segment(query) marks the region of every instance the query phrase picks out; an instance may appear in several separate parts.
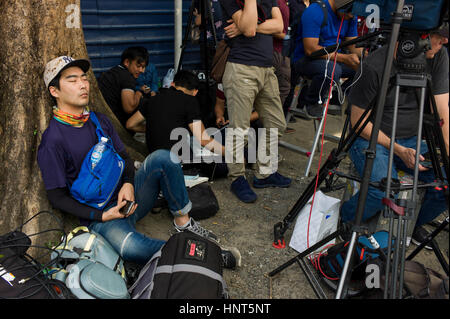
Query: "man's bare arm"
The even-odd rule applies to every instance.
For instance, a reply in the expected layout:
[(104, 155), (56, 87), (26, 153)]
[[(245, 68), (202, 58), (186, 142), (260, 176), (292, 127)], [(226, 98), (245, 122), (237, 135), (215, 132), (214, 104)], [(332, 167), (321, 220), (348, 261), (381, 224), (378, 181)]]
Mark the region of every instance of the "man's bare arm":
[[(401, 158), (402, 160), (408, 168), (413, 169), (415, 164), (415, 158), (416, 152), (413, 148), (408, 148), (394, 142), (394, 154)], [(351, 105), (351, 113), (350, 120), (353, 128), (361, 117), (365, 110), (355, 105)], [(390, 149), (391, 139), (385, 134), (380, 130), (378, 133), (377, 143), (381, 145), (387, 149)], [(365, 127), (359, 136), (367, 140), (370, 140), (371, 135), (373, 127), (372, 123), (370, 121)], [(419, 171), (424, 171), (428, 169), (419, 164)], [(361, 123), (364, 123), (368, 116), (369, 117), (371, 112), (369, 112)], [(421, 154), (419, 157), (420, 160), (424, 160), (424, 158)]]
[(449, 155), (449, 100), (449, 93), (445, 93), (447, 94), (434, 95), (434, 96), (436, 103), (437, 110), (439, 114), (439, 118), (443, 120), (443, 124), (441, 128), (445, 144), (447, 155)]
[(242, 34), (247, 37), (254, 37), (256, 34), (257, 23), (258, 19), (257, 8), (256, 0), (246, 0), (244, 8), (235, 12), (232, 16), (232, 19)]
[[(359, 55), (355, 53), (345, 54), (336, 52), (330, 53), (330, 60), (334, 60), (336, 54), (337, 56), (336, 60), (340, 63), (343, 63), (352, 68), (356, 70), (359, 65), (360, 61), (358, 56)], [(319, 38), (304, 38), (303, 41), (305, 53), (308, 57), (314, 52), (320, 50), (324, 48), (323, 46), (319, 45)], [(329, 56), (324, 55), (318, 58), (326, 59)]]
[(257, 24), (256, 32), (259, 33), (272, 35), (282, 33), (283, 31), (283, 21), (281, 12), (279, 8), (277, 7), (273, 7), (271, 12), (272, 16), (272, 19), (268, 19), (264, 22), (258, 25)]
[(128, 90), (122, 90), (121, 95), (121, 100), (124, 111), (128, 114), (130, 114), (138, 107), (140, 100), (143, 96), (142, 92), (138, 91)]

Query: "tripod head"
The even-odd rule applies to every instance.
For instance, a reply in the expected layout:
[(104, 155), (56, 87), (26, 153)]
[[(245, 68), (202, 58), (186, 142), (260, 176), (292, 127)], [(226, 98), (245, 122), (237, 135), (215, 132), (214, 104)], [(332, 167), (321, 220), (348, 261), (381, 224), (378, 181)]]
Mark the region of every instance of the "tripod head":
[(425, 52), (431, 49), (431, 44), (429, 35), (425, 34), (415, 31), (400, 31), (398, 42), (397, 57), (396, 61), (397, 65), (403, 72), (408, 73), (422, 73), (425, 71), (426, 63), (426, 59)]

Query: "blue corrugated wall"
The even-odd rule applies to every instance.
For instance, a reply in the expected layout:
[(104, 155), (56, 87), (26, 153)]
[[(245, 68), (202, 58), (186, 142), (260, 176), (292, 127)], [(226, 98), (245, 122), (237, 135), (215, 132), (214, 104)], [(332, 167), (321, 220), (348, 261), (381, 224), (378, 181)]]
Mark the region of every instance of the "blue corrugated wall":
[[(168, 69), (174, 67), (174, 0), (81, 0), (81, 9), (83, 29), (88, 53), (94, 72), (97, 77), (104, 71), (120, 63), (120, 57), (123, 50), (130, 46), (141, 45), (147, 48), (150, 54), (150, 62), (155, 65), (161, 78), (166, 74)], [(192, 69), (197, 67), (200, 62), (199, 47), (189, 44), (185, 49), (182, 63), (184, 67)], [(182, 36), (183, 40), (191, 1), (183, 1), (183, 29)]]

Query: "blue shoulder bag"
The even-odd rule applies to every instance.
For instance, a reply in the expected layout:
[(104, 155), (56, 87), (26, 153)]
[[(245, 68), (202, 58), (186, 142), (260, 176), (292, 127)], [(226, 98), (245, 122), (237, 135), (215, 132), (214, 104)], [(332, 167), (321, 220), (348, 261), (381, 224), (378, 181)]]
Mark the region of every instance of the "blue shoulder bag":
[(91, 111), (90, 118), (96, 126), (96, 134), (100, 143), (101, 137), (108, 138), (105, 149), (99, 162), (92, 168), (91, 156), (95, 145), (90, 149), (83, 162), (82, 166), (76, 180), (73, 183), (70, 189), (71, 195), (78, 201), (91, 207), (98, 209), (103, 209), (109, 201), (121, 179), (125, 166), (125, 162), (115, 150), (111, 139), (105, 135), (95, 114)]

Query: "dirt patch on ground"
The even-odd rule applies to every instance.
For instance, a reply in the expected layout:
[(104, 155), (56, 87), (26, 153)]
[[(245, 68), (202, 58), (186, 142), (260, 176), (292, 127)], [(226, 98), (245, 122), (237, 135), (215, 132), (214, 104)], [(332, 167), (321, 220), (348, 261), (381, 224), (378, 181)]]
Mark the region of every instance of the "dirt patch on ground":
[[(201, 221), (202, 226), (214, 232), (220, 239), (221, 245), (238, 247), (242, 255), (242, 266), (235, 270), (224, 270), (224, 276), (229, 288), (231, 298), (238, 299), (313, 299), (318, 298), (298, 264), (294, 263), (270, 279), (267, 274), (299, 254), (288, 246), (295, 223), (285, 232), (286, 248), (282, 249), (276, 249), (272, 246), (274, 225), (284, 219), (312, 179), (316, 176), (320, 153), (320, 144), (314, 157), (310, 176), (305, 178), (305, 171), (308, 157), (280, 147), (279, 152), (283, 159), (279, 165), (279, 173), (294, 179), (291, 187), (284, 189), (255, 189), (259, 199), (254, 204), (245, 204), (239, 201), (229, 190), (230, 182), (225, 179), (214, 180), (211, 184), (220, 205), (220, 209), (216, 216)], [(172, 228), (172, 217), (167, 213), (150, 214), (138, 223), (137, 229), (153, 237), (164, 239), (169, 239), (169, 232)], [(297, 129), (295, 133), (283, 136), (283, 140), (297, 145), (307, 149), (311, 147), (314, 134), (314, 122), (297, 119), (297, 123), (290, 123), (289, 127)], [(428, 267), (443, 273), (442, 269), (433, 252), (425, 249), (414, 259), (423, 263)], [(328, 116), (326, 127), (326, 134), (340, 136), (344, 117)], [(444, 256), (448, 263), (448, 231), (443, 231), (437, 239)], [(336, 144), (326, 140), (324, 144), (322, 165)], [(323, 287), (329, 298), (334, 298), (334, 292)], [(342, 192), (336, 192), (327, 194), (341, 199)], [(254, 171), (247, 169), (247, 177), (252, 180)], [(408, 250), (407, 254), (417, 246), (412, 245)], [(344, 165), (346, 159), (341, 163), (340, 167)], [(444, 215), (438, 218), (443, 220)]]

